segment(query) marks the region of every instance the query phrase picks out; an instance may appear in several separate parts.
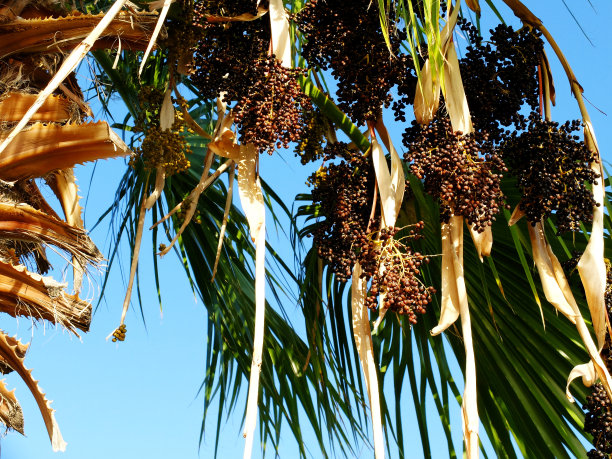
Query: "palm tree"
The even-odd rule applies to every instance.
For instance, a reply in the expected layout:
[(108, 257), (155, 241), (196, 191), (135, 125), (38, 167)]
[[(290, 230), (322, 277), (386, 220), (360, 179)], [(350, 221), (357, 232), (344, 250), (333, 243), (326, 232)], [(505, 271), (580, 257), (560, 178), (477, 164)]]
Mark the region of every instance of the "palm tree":
[[(431, 392), (446, 435), (450, 455), (456, 455), (450, 433), (452, 399), (465, 404), (466, 448), (470, 457), (478, 454), (478, 439), (473, 429), (476, 402), (481, 422), (498, 456), (583, 457), (583, 410), (567, 402), (562, 386), (573, 367), (592, 359), (604, 384), (609, 376), (598, 358), (600, 349), (580, 320), (584, 317), (600, 340), (601, 326), (593, 314), (593, 296), (577, 275), (569, 275), (567, 288), (556, 260), (570, 258), (572, 251), (591, 253), (586, 243), (597, 240), (597, 218), (601, 218), (609, 235), (610, 221), (601, 212), (592, 225), (585, 220), (579, 232), (557, 235), (562, 220), (555, 212), (533, 226), (523, 219), (511, 227), (507, 222), (517, 216), (504, 209), (490, 228), (495, 240), (489, 257), (478, 239), (465, 238), (461, 256), (446, 246), (463, 224), (440, 225), (441, 203), (407, 165), (398, 168), (391, 152), (391, 174), (386, 179), (381, 167), (388, 168), (379, 143), (388, 142), (379, 113), (363, 113), (346, 93), (327, 94), (326, 75), (317, 66), (331, 66), (340, 82), (347, 76), (312, 50), (317, 37), (308, 26), (326, 26), (320, 9), (309, 19), (307, 9), (290, 24), (275, 14), (280, 2), (270, 1), (268, 5), (203, 2), (199, 5), (186, 1), (174, 4), (153, 2), (168, 32), (148, 59), (126, 47), (141, 50), (147, 45), (141, 34), (124, 38), (121, 21), (114, 20), (98, 43), (102, 49), (111, 37), (120, 36), (124, 51), (118, 59), (103, 49), (93, 51), (104, 98), (118, 92), (131, 115), (122, 128), (136, 132), (130, 147), (138, 153), (125, 173), (112, 210), (119, 222), (117, 240), (126, 234), (133, 248), (132, 277), (135, 272), (146, 210), (161, 222), (150, 232), (156, 248), (162, 238), (161, 227), (174, 241), (158, 248), (163, 255), (172, 247), (179, 253), (208, 312), (207, 372), (202, 386), (206, 397), (205, 416), (214, 394), (219, 397), (219, 411), (236, 408), (234, 396), (248, 379), (258, 406), (263, 441), (278, 447), (281, 423), (286, 422), (305, 455), (302, 421), (310, 423), (324, 456), (334, 451), (349, 455), (368, 439), (371, 424), (377, 457), (395, 448), (403, 458), (402, 380), (409, 378), (425, 456), (431, 455), (424, 398)], [(247, 178), (253, 149), (235, 139), (230, 128), (235, 115), (241, 136), (246, 122), (237, 103), (229, 114), (201, 84), (201, 73), (190, 74), (192, 50), (183, 43), (190, 43), (217, 66), (228, 65), (223, 56), (206, 47), (207, 37), (215, 37), (217, 46), (228, 54), (243, 45), (223, 42), (226, 30), (239, 30), (239, 36), (256, 35), (270, 23), (275, 38), (288, 31), (294, 45), (288, 52), (301, 67), (306, 56), (311, 70), (296, 77), (317, 111), (328, 144), (336, 144), (336, 132), (352, 142), (354, 151), (379, 161), (377, 195), (399, 212), (379, 210), (389, 225), (405, 228), (423, 221), (423, 238), (410, 242), (411, 250), (430, 256), (430, 263), (421, 265), (421, 282), (438, 290), (426, 312), (413, 324), (409, 316), (389, 312), (372, 332), (370, 326), (379, 314), (369, 315), (329, 259), (324, 260), (310, 236), (319, 244), (323, 202), (313, 194), (298, 195), (295, 216), (275, 193), (273, 180), (266, 182), (265, 162), (261, 160), (261, 198), (270, 219), (280, 212), (292, 217), (292, 241), (303, 268), (296, 274), (257, 233), (262, 209), (243, 213), (232, 202), (232, 182), (236, 176), (242, 194), (258, 195), (258, 180)], [(374, 45), (361, 70), (375, 75), (383, 62), (411, 62), (415, 78), (396, 81), (421, 124), (429, 123), (442, 94), (454, 131), (468, 132), (470, 126), (454, 124), (471, 119), (460, 100), (472, 98), (468, 77), (463, 85), (448, 49), (453, 49), (450, 14), (441, 13), (439, 1), (402, 1), (350, 6), (355, 17), (345, 19), (370, 27), (372, 14), (378, 27), (369, 39)], [(307, 335), (297, 333), (284, 311), (267, 304), (265, 321), (261, 322), (263, 273), (267, 280), (268, 300), (296, 289)], [(36, 160), (2, 166), (4, 180), (31, 183), (31, 178), (51, 172)], [(523, 4), (510, 0), (505, 2), (528, 28), (541, 31), (548, 43), (555, 43), (543, 25)], [(542, 115), (548, 116), (547, 102), (553, 97), (545, 58), (538, 62)], [(38, 40), (27, 49), (7, 49), (2, 56), (5, 61), (26, 55), (36, 63), (43, 46)], [(499, 184), (512, 209), (524, 198), (510, 175)], [(591, 262), (582, 262), (582, 269), (593, 270), (595, 279), (606, 279), (601, 270), (608, 249), (601, 248)], [(429, 332), (451, 315), (449, 303), (462, 319), (462, 327), (447, 323), (446, 340)], [(463, 395), (448, 362), (455, 356), (467, 381)], [(90, 16), (80, 16), (86, 24), (65, 46), (72, 47), (96, 25)], [(96, 254), (60, 245), (81, 264)], [(583, 404), (589, 390), (574, 383), (572, 393)], [(467, 290), (468, 300), (449, 300), (449, 290)], [(125, 339), (125, 311), (113, 338)], [(152, 25), (149, 14), (132, 12), (133, 20)], [(272, 270), (261, 272), (261, 256), (265, 248)], [(297, 0), (283, 5), (298, 14), (305, 5)], [(352, 40), (339, 23), (333, 23), (331, 32)], [(579, 86), (567, 66), (574, 95), (581, 100)], [(93, 155), (69, 160), (62, 168), (97, 157)], [(280, 59), (283, 47), (273, 37), (271, 47)], [(86, 4), (85, 10), (94, 13), (108, 4)], [(253, 356), (264, 349), (260, 373)], [(369, 136), (353, 123), (367, 120)], [(408, 178), (408, 194), (401, 187), (403, 173)], [(252, 402), (247, 410), (247, 426), (254, 411)], [(466, 5), (480, 14), (477, 0)], [(407, 25), (407, 36), (398, 32), (398, 25)], [(35, 242), (59, 244), (58, 238)], [(364, 282), (355, 276), (353, 290)], [(55, 173), (57, 183), (68, 173)], [(587, 130), (587, 144), (596, 152)], [(395, 393), (393, 403), (382, 395)], [(342, 1), (327, 3), (341, 9)], [(19, 151), (19, 137), (11, 145)], [(495, 11), (497, 2), (486, 2)], [(558, 315), (548, 301), (564, 314)]]

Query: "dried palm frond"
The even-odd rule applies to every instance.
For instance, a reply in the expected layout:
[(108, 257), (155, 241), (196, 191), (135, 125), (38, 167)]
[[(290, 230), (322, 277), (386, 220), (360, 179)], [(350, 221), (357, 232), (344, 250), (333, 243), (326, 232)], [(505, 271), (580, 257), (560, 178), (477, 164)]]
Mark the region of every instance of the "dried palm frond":
[[(34, 102), (36, 98), (36, 94), (31, 94), (16, 92), (12, 92), (2, 99), (0, 105), (0, 123), (7, 122), (15, 122), (20, 120)], [(45, 101), (36, 114), (32, 117), (32, 121), (47, 122), (63, 122), (68, 121), (71, 117), (71, 101), (64, 97), (58, 96), (49, 96)]]
[[(77, 329), (85, 332), (88, 331), (91, 320), (91, 304), (80, 299), (75, 295), (70, 295), (63, 292), (67, 284), (62, 284), (49, 277), (45, 277), (27, 271), (24, 266), (14, 266), (8, 263), (0, 262), (0, 312), (5, 312), (14, 317), (23, 316), (38, 320), (46, 320), (52, 323), (61, 325), (78, 336)], [(14, 369), (10, 361), (5, 362)]]
[[(10, 181), (35, 177), (42, 177), (54, 170), (68, 168), (78, 164), (99, 159), (105, 159), (129, 154), (129, 150), (113, 133), (107, 123), (103, 122), (85, 124), (51, 125), (35, 124), (30, 129), (20, 132), (13, 141), (0, 156), (0, 179)], [(0, 142), (5, 138), (0, 135)]]
[(0, 203), (0, 238), (30, 242), (51, 244), (75, 256), (81, 257), (94, 264), (102, 260), (102, 255), (87, 235), (83, 229), (73, 227), (26, 204), (5, 203)]
[(24, 435), (24, 419), (22, 410), (14, 394), (15, 390), (9, 391), (5, 385), (4, 380), (0, 380), (0, 421), (5, 424), (7, 428), (10, 428)]
[[(20, 341), (15, 337), (6, 336), (6, 338), (10, 345), (15, 347), (15, 352), (19, 357), (24, 358), (27, 351), (29, 347), (29, 344), (25, 344)], [(13, 371), (13, 369), (7, 362), (5, 358), (0, 356), (0, 372), (3, 374), (7, 374)], [(0, 394), (2, 390), (0, 387)]]
[[(69, 16), (54, 18), (26, 19), (20, 18), (0, 25), (0, 58), (5, 58), (16, 53), (50, 53), (70, 50), (76, 47), (102, 19), (103, 14), (91, 15), (74, 14)], [(94, 46), (96, 48), (117, 48), (120, 41), (122, 49), (137, 50), (145, 49), (151, 29), (156, 21), (157, 15), (145, 12), (135, 13), (121, 12), (109, 25)]]
[(34, 380), (31, 374), (31, 370), (26, 369), (23, 362), (24, 358), (19, 355), (18, 346), (14, 345), (6, 333), (0, 331), (0, 356), (16, 371), (26, 384), (37, 402), (50, 437), (54, 451), (61, 451), (65, 450), (66, 443), (63, 439), (56, 421), (54, 417), (54, 411), (50, 406), (50, 402), (46, 399), (44, 394), (38, 385), (38, 381)]

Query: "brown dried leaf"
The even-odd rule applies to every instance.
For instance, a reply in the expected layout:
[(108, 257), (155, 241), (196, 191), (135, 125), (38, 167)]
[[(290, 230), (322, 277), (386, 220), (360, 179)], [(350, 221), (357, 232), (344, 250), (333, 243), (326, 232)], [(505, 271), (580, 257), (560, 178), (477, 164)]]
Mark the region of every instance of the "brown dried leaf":
[(503, 0), (512, 10), (515, 15), (524, 22), (528, 24), (536, 26), (542, 24), (541, 20), (534, 15), (525, 5), (518, 0)]
[(372, 158), (377, 181), (378, 190), (381, 198), (382, 220), (381, 224), (386, 227), (394, 227), (399, 213), (404, 195), (405, 185), (405, 176), (403, 172), (402, 162), (392, 144), (390, 142), (391, 166), (391, 171), (389, 171), (386, 158), (381, 147), (374, 138), (371, 145), (372, 151)]
[[(82, 209), (79, 203), (78, 188), (73, 169), (71, 168), (58, 171), (53, 173), (47, 177), (47, 182), (59, 200), (65, 215), (66, 221), (69, 225), (79, 228), (84, 228), (84, 224), (82, 218)], [(82, 283), (85, 261), (78, 257), (73, 257), (73, 283), (75, 292), (80, 292)]]
[(454, 43), (451, 41), (446, 51), (446, 58), (444, 64), (444, 78), (445, 84), (443, 89), (446, 105), (451, 122), (454, 131), (466, 134), (473, 132), (473, 128), (469, 109), (460, 71), (458, 59)]
[[(585, 292), (599, 348), (601, 350), (605, 342), (607, 309), (605, 304), (606, 272), (604, 257), (604, 212), (603, 207), (605, 189), (601, 167), (599, 161), (594, 161), (591, 165), (592, 171), (600, 176), (597, 185), (592, 186), (594, 201), (600, 205), (593, 208), (593, 222), (589, 242), (577, 266)], [(591, 151), (598, 151), (594, 140), (592, 127), (589, 122), (585, 127), (585, 140)]]
[(511, 216), (508, 222), (508, 226), (512, 226), (517, 223), (520, 219), (524, 217), (525, 215), (524, 211), (520, 208), (520, 205), (517, 205), (513, 211)]
[(175, 114), (171, 96), (172, 91), (171, 88), (168, 88), (165, 93), (162, 105), (160, 111), (160, 128), (163, 130), (170, 130), (174, 122)]
[(216, 154), (220, 156), (232, 159), (238, 161), (241, 156), (241, 147), (235, 143), (235, 135), (231, 128), (233, 124), (233, 116), (230, 112), (227, 116), (218, 119), (218, 127), (213, 141), (209, 143), (208, 148)]
[(476, 231), (472, 225), (469, 230), (471, 236), (478, 254), (481, 262), (483, 261), (483, 257), (490, 256), (492, 248), (493, 240), (492, 228), (488, 226), (481, 232)]
[(481, 13), (480, 5), (479, 4), (479, 0), (466, 0), (466, 3), (468, 7), (478, 15), (482, 14)]

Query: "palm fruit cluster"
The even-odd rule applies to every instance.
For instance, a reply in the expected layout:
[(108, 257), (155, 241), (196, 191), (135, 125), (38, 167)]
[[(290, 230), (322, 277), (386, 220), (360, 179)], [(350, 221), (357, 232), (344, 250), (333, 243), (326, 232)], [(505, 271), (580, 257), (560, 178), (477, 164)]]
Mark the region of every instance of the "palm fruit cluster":
[(371, 281), (366, 300), (366, 304), (371, 310), (378, 306), (378, 296), (382, 297), (382, 307), (400, 314), (405, 315), (411, 324), (417, 324), (417, 314), (424, 314), (435, 290), (433, 287), (426, 287), (420, 279), (420, 268), (423, 263), (428, 263), (429, 259), (417, 251), (413, 251), (406, 241), (421, 238), (419, 233), (423, 228), (425, 224), (421, 221), (415, 224), (406, 236), (399, 238), (395, 237), (401, 229), (395, 227), (385, 228), (380, 231), (379, 238), (375, 243), (376, 249), (373, 253), (378, 268), (371, 277)]
[(125, 324), (122, 324), (113, 332), (112, 337), (113, 335), (112, 342), (122, 341), (121, 342), (125, 341), (126, 333), (127, 329)]
[(391, 89), (397, 86), (400, 97), (413, 98), (416, 85), (416, 79), (411, 58), (401, 51), (400, 44), (406, 37), (405, 31), (399, 29), (399, 20), (394, 11), (390, 11), (388, 16), (389, 32), (389, 48), (383, 34), (376, 5), (368, 0), (359, 0), (352, 2), (337, 0), (315, 0), (307, 3), (294, 19), (305, 40), (302, 44), (302, 54), (310, 66), (325, 70), (331, 69), (332, 74), (338, 83), (337, 91), (338, 105), (357, 125), (376, 120), (380, 115), (381, 108), (389, 106), (392, 100)]
[[(140, 112), (135, 122), (134, 132), (143, 132), (144, 136), (141, 143), (135, 150), (136, 156), (130, 160), (130, 165), (134, 167), (138, 159), (142, 160), (146, 168), (153, 169), (160, 167), (165, 168), (166, 174), (171, 175), (185, 170), (191, 167), (186, 155), (193, 153), (184, 135), (189, 131), (181, 111), (175, 111), (175, 119), (170, 129), (163, 130), (160, 126), (160, 113), (165, 92), (160, 88), (150, 87), (143, 87), (139, 93)], [(180, 106), (182, 101), (178, 101)]]
[(350, 278), (355, 262), (368, 258), (369, 252), (373, 250), (369, 233), (377, 229), (379, 217), (375, 216), (371, 219), (375, 182), (374, 170), (370, 160), (358, 151), (349, 148), (346, 143), (339, 142), (334, 144), (328, 144), (324, 150), (326, 163), (338, 158), (341, 162), (327, 164), (310, 177), (310, 182), (313, 186), (312, 197), (314, 203), (320, 207), (320, 214), (325, 217), (315, 229), (314, 240), (319, 256), (328, 263), (339, 281), (345, 282)]
[(458, 132), (453, 132), (449, 118), (438, 115), (427, 126), (421, 126), (415, 123), (404, 132), (403, 141), (408, 151), (404, 155), (405, 160), (410, 162), (410, 171), (424, 182), (425, 190), (440, 202), (440, 220), (448, 222), (452, 214), (462, 216), (480, 233), (495, 220), (495, 216), (503, 206), (504, 196), (500, 187), (501, 173), (506, 172), (506, 167), (493, 146), (487, 139), (486, 133), (476, 132), (465, 136)]
[[(302, 92), (297, 79), (304, 72), (300, 69), (287, 69), (269, 52), (271, 36), (269, 16), (264, 15), (257, 19), (245, 21), (220, 22), (210, 17), (220, 13), (219, 6), (211, 2), (201, 2), (196, 5), (194, 12), (194, 22), (200, 29), (200, 39), (197, 45), (191, 81), (205, 100), (221, 97), (234, 111), (240, 143), (253, 143), (260, 153), (266, 151), (270, 153), (276, 148), (287, 147), (289, 143), (299, 141), (304, 127), (303, 110), (310, 108), (310, 101)], [(252, 10), (248, 3), (238, 10), (246, 14)], [(223, 8), (228, 9), (231, 2), (225, 2)]]
[(501, 146), (504, 160), (510, 171), (517, 179), (517, 183), (522, 195), (520, 209), (524, 211), (528, 220), (533, 224), (555, 213), (558, 233), (580, 230), (580, 221), (587, 222), (592, 219), (592, 209), (596, 205), (590, 186), (597, 183), (597, 176), (589, 166), (594, 159), (593, 154), (574, 132), (579, 130), (581, 126), (579, 121), (567, 122), (563, 124), (544, 120), (535, 113), (529, 116), (528, 130), (520, 133), (514, 132), (507, 137)]
[(520, 110), (525, 106), (533, 112), (538, 108), (539, 100), (538, 66), (543, 55), (543, 42), (538, 33), (526, 27), (515, 32), (511, 26), (500, 24), (490, 32), (490, 38), (485, 42), (473, 25), (462, 18), (458, 23), (469, 38), (470, 44), (466, 49), (465, 55), (460, 61), (460, 70), (469, 107), (475, 129), (479, 131), (487, 131), (490, 141), (500, 142), (507, 133), (507, 127), (522, 128), (526, 119)]

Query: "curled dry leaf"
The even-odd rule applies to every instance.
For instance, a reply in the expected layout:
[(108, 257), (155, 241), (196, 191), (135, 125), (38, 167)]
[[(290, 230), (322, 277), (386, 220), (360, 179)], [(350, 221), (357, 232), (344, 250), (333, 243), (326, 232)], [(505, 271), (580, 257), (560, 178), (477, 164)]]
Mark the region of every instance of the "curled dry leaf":
[[(62, 170), (56, 171), (47, 176), (46, 181), (59, 200), (65, 216), (66, 222), (70, 225), (79, 228), (84, 228), (84, 224), (82, 218), (82, 208), (79, 203), (78, 188), (73, 168), (70, 168)], [(85, 261), (79, 257), (73, 257), (73, 281), (74, 291), (79, 293), (81, 289), (83, 276), (85, 265)]]
[(520, 208), (520, 204), (515, 207), (509, 220), (508, 221), (508, 226), (512, 226), (517, 223), (520, 219), (524, 217), (525, 215), (524, 211)]
[(479, 0), (466, 0), (466, 3), (468, 7), (478, 15), (482, 14), (481, 13), (480, 5), (479, 4)]
[[(527, 225), (531, 241), (534, 262), (537, 268), (546, 299), (551, 304), (560, 312), (568, 318), (572, 323), (576, 324), (576, 312), (577, 306), (565, 279), (561, 268), (561, 273), (556, 272), (554, 263), (551, 257), (551, 251), (546, 240), (542, 223), (538, 222), (534, 226), (530, 224)], [(555, 260), (559, 263), (553, 253)], [(543, 314), (541, 311), (543, 321)]]
[(455, 270), (454, 258), (457, 257), (463, 261), (463, 245), (462, 241), (463, 233), (463, 219), (454, 215), (448, 223), (443, 223), (441, 227), (442, 243), (442, 258), (441, 281), (442, 292), (441, 305), (441, 312), (438, 325), (431, 330), (431, 334), (435, 336), (443, 332), (458, 319), (460, 312), (460, 305), (461, 301), (468, 300), (460, 298)]
[(270, 0), (269, 5), (269, 11), (271, 27), (271, 32), (272, 52), (285, 68), (292, 68), (291, 49), (291, 44), (289, 28), (289, 24), (285, 10), (283, 0)]
[(256, 252), (255, 267), (255, 323), (253, 352), (246, 409), (244, 433), (245, 443), (244, 458), (249, 459), (251, 455), (256, 424), (259, 386), (259, 379), (261, 370), (265, 323), (265, 206), (260, 182), (257, 170), (258, 151), (253, 144), (240, 146), (240, 157), (238, 161), (238, 175), (237, 179), (241, 204), (248, 222), (252, 239), (255, 243)]
[(372, 422), (375, 454), (376, 459), (384, 458), (384, 452), (385, 448), (383, 435), (379, 389), (377, 376), (376, 365), (374, 358), (372, 339), (367, 307), (365, 306), (366, 286), (366, 280), (361, 276), (362, 270), (358, 261), (353, 268), (351, 287), (352, 323), (354, 338), (360, 361), (365, 378), (366, 386), (369, 399)]
[(160, 128), (163, 130), (170, 130), (174, 122), (175, 114), (171, 96), (172, 91), (170, 87), (165, 91), (164, 97), (160, 111)]
[(403, 170), (402, 163), (392, 144), (390, 144), (391, 163), (391, 171), (389, 171), (386, 158), (381, 148), (375, 138), (371, 142), (372, 158), (379, 192), (381, 200), (381, 206), (383, 219), (382, 223), (384, 227), (394, 226), (401, 207), (405, 189), (405, 176)]
[(416, 121), (422, 125), (428, 124), (434, 117), (439, 106), (440, 92), (441, 88), (439, 78), (434, 80), (433, 69), (428, 58), (421, 69), (419, 81), (417, 85), (414, 101), (414, 112)]
[(445, 84), (443, 90), (443, 94), (453, 130), (465, 134), (473, 133), (473, 128), (467, 100), (460, 72), (459, 63), (454, 43), (451, 39), (446, 51), (444, 66), (444, 78)]
[(57, 423), (54, 416), (54, 411), (50, 406), (50, 402), (45, 397), (45, 395), (40, 388), (37, 381), (32, 378), (31, 371), (25, 368), (23, 358), (18, 355), (15, 347), (10, 344), (8, 337), (4, 332), (0, 332), (0, 354), (15, 371), (24, 381), (33, 395), (39, 407), (49, 435), (52, 443), (52, 447), (54, 451), (65, 451), (66, 443), (63, 439)]
[[(607, 312), (604, 298), (606, 286), (606, 270), (604, 258), (604, 213), (603, 206), (605, 189), (601, 167), (598, 161), (594, 161), (591, 165), (591, 169), (600, 176), (597, 184), (592, 187), (594, 200), (600, 205), (593, 208), (593, 222), (589, 242), (577, 266), (585, 292), (599, 348), (601, 350), (605, 342)], [(592, 151), (597, 151), (596, 145), (592, 139), (593, 132), (589, 122), (585, 128), (585, 140)]]
[(45, 178), (46, 183), (48, 184), (60, 202), (65, 216), (66, 222), (70, 225), (80, 228), (84, 228), (82, 217), (82, 208), (79, 203), (78, 188), (73, 168), (66, 168), (68, 169), (59, 170), (52, 173)]
[(483, 257), (490, 256), (492, 248), (493, 242), (493, 237), (492, 228), (489, 226), (485, 227), (484, 231), (480, 232), (476, 231), (473, 226), (469, 226), (469, 231), (473, 241), (481, 262), (483, 261)]
[(575, 400), (570, 391), (569, 388), (572, 382), (581, 376), (583, 384), (587, 387), (591, 387), (597, 379), (597, 374), (594, 366), (592, 360), (590, 362), (583, 364), (575, 366), (571, 371), (568, 378), (566, 386), (566, 397), (572, 404)]
[(463, 217), (452, 216), (449, 222), (442, 225), (442, 307), (439, 324), (431, 330), (431, 335), (437, 335), (445, 330), (461, 316), (462, 332), (466, 356), (465, 386), (462, 405), (462, 412), (463, 428), (467, 457), (472, 458), (478, 457), (478, 436), (479, 420), (477, 406), (475, 360), (473, 348), (469, 307), (464, 277), (463, 258)]
[(219, 118), (215, 136), (213, 141), (209, 143), (208, 148), (216, 154), (237, 161), (241, 156), (241, 147), (235, 143), (236, 138), (235, 133), (231, 130), (233, 123), (233, 114), (229, 113), (228, 115)]

